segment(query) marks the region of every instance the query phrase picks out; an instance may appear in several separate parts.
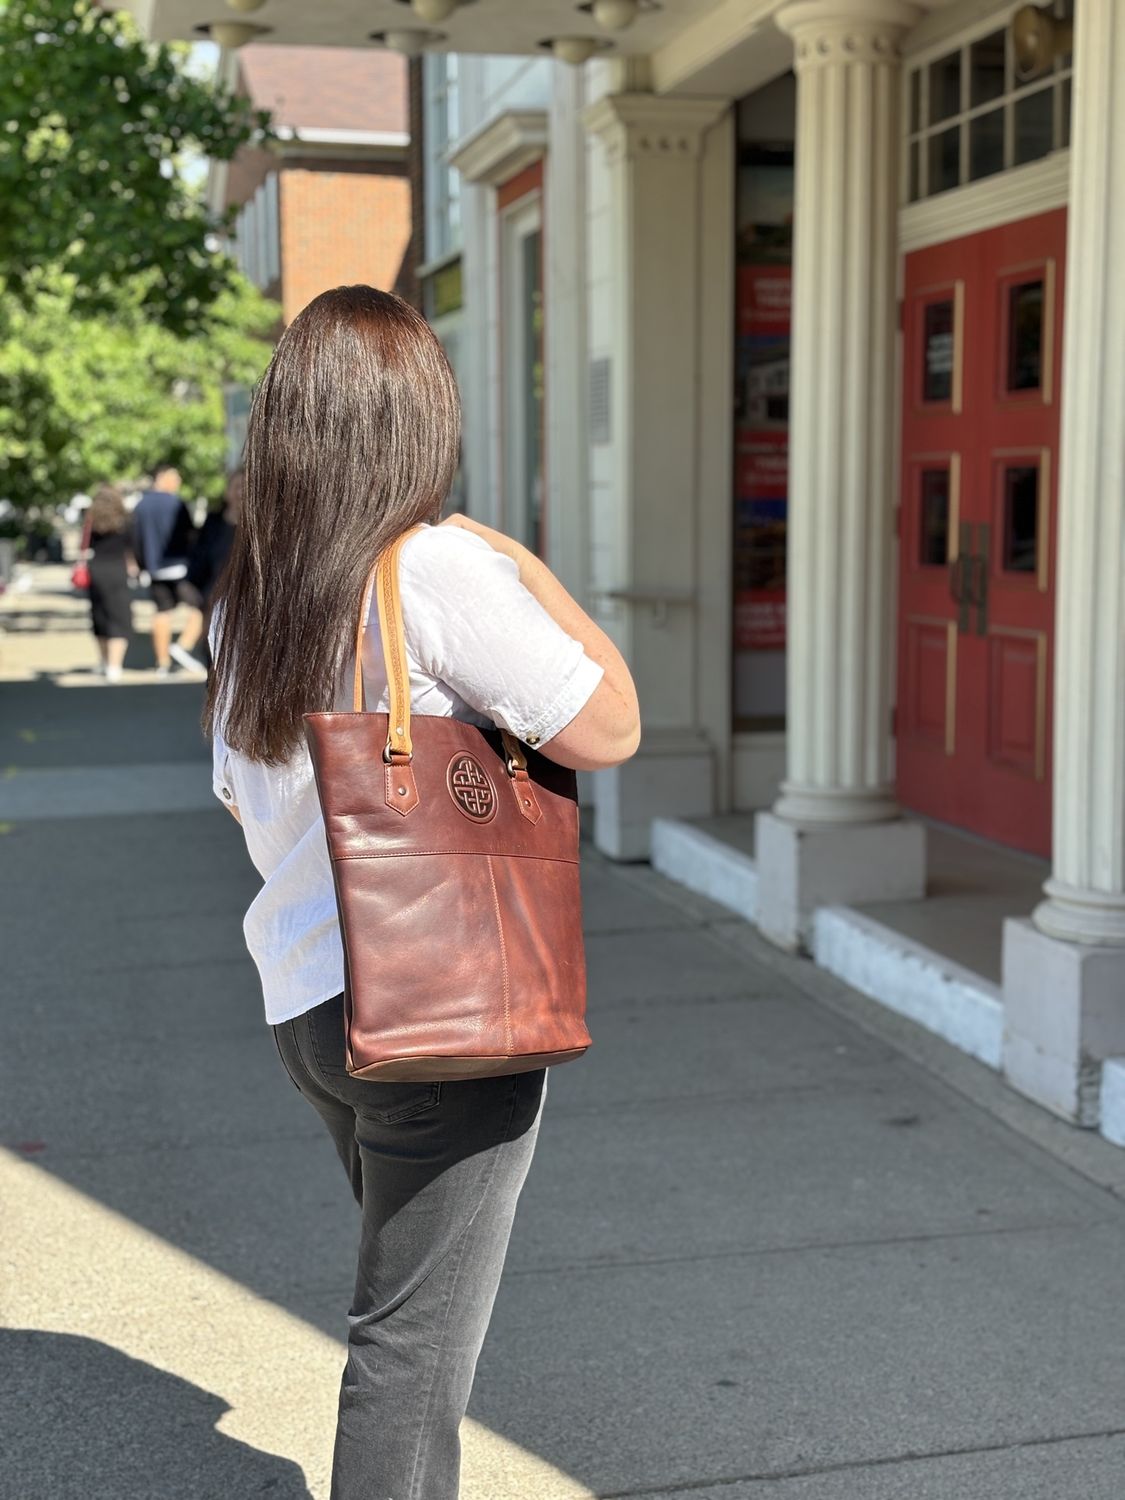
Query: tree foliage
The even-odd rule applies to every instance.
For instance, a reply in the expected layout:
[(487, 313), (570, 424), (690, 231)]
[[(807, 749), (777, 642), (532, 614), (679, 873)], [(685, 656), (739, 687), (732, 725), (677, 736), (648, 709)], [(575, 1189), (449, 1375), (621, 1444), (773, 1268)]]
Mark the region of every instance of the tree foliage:
[(214, 306), (210, 330), (182, 337), (150, 318), (144, 280), (133, 278), (104, 316), (74, 317), (74, 278), (57, 278), (29, 303), (9, 310), (7, 336), (0, 344), (0, 496), (26, 512), (48, 509), (101, 482), (132, 481), (165, 459), (182, 469), (187, 494), (217, 497), (223, 489), (226, 448), (223, 391), (226, 384), (251, 385), (259, 378), (271, 351), (269, 339), (280, 310), (235, 272)]
[(44, 279), (61, 270), (72, 278), (71, 304), (76, 313), (104, 314), (114, 309), (121, 284), (140, 277), (143, 313), (178, 334), (200, 328), (233, 275), (230, 260), (209, 246), (208, 232), (218, 227), (175, 166), (184, 150), (194, 149), (213, 159), (228, 160), (258, 132), (268, 130), (268, 117), (222, 87), (191, 76), (183, 67), (183, 50), (143, 42), (129, 16), (101, 9), (90, 0), (0, 0), (0, 280), (9, 296), (30, 307)]

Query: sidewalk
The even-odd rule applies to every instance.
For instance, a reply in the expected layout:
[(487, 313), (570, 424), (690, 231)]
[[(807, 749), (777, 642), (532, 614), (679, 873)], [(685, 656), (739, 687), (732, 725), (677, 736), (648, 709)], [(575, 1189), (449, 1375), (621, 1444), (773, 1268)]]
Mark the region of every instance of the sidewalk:
[[(747, 926), (642, 867), (617, 868), (589, 853), (585, 873), (594, 1050), (556, 1075), (465, 1433), (464, 1500), (611, 1500), (1118, 1500), (1125, 1491), (1125, 1153), (1073, 1132), (1012, 1095), (988, 1071), (810, 967), (767, 948)], [(201, 688), (183, 681), (95, 687), (78, 669), (89, 654), (80, 613), (59, 593), (21, 598), (49, 629), (0, 636), (0, 1500), (327, 1500), (332, 1421), (357, 1228), (354, 1206), (328, 1140), (278, 1066), (239, 931), (256, 883), (235, 825), (212, 800), (197, 728)]]

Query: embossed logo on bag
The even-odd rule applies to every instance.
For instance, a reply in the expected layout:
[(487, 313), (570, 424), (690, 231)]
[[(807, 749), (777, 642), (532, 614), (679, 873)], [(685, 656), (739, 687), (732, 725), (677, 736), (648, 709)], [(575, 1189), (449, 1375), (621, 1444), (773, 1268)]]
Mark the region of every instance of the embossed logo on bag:
[(481, 764), (471, 754), (463, 753), (455, 756), (448, 767), (447, 782), (450, 793), (458, 807), (467, 817), (478, 822), (488, 822), (495, 814), (497, 805), (495, 790)]

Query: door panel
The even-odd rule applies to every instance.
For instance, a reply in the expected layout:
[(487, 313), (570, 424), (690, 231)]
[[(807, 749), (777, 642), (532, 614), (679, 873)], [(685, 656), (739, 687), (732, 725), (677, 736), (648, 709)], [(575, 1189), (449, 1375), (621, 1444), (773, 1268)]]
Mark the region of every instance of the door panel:
[(1058, 395), (1066, 215), (1062, 210), (916, 252), (905, 261), (903, 325), (904, 371), (900, 510), (899, 797), (906, 806), (1017, 847), (1047, 855), (1050, 841), (1050, 683), (1054, 587), (1054, 478), (1057, 473)]
[(953, 688), (956, 681), (956, 632), (946, 621), (912, 617), (906, 626), (906, 649), (910, 660), (906, 679), (910, 686), (910, 696), (904, 705), (904, 729), (914, 742), (926, 744), (943, 755), (955, 739), (955, 706)]

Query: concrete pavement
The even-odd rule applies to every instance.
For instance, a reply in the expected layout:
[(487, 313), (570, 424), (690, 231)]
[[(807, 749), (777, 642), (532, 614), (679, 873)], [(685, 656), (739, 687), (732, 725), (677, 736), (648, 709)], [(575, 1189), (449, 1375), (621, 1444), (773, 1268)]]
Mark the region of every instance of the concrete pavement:
[[(801, 962), (768, 950), (748, 928), (642, 868), (616, 868), (590, 854), (585, 871), (594, 1051), (556, 1075), (466, 1429), (465, 1500), (673, 1500), (1118, 1500), (1125, 1491), (1125, 1157), (1016, 1100), (985, 1070)], [(258, 1495), (326, 1500), (332, 1419), (355, 1246), (356, 1214), (327, 1137), (278, 1067), (238, 925), (256, 884), (235, 826), (209, 798), (198, 685), (137, 677), (121, 689), (91, 683), (79, 608), (47, 573), (40, 592), (0, 600), (0, 633), (20, 608), (37, 623), (0, 639), (0, 1298), (0, 1498), (10, 1500), (201, 1500)]]

